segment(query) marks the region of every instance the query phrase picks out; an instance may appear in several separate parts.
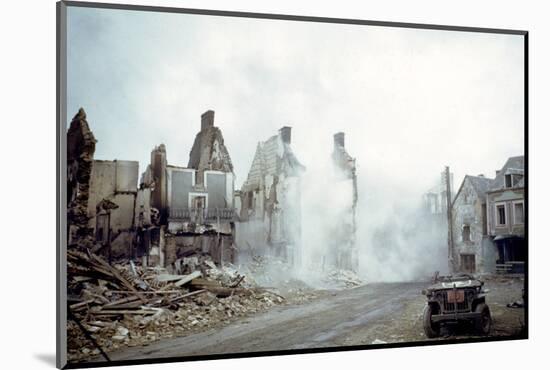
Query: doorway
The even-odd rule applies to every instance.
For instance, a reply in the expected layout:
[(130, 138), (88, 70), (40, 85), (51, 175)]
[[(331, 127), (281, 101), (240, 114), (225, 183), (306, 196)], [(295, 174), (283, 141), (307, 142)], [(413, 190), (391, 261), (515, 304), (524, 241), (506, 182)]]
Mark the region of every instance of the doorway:
[(461, 267), (461, 271), (468, 273), (475, 273), (475, 255), (473, 254), (461, 254), (460, 257)]

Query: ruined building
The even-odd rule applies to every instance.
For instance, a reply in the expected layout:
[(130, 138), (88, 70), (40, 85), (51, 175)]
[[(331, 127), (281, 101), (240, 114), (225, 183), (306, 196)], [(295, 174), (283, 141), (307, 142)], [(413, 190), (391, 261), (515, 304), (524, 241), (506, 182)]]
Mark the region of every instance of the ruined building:
[(301, 201), (300, 178), (305, 168), (298, 160), (291, 149), (291, 127), (284, 126), (280, 129), (278, 133), (267, 140), (258, 144), (248, 176), (241, 189), (236, 195), (239, 220), (237, 228), (237, 243), (241, 251), (259, 255), (275, 255), (293, 264), (301, 264)]
[(214, 111), (207, 111), (201, 117), (201, 129), (196, 136), (190, 155), (188, 167), (168, 165), (165, 145), (161, 144), (151, 152), (151, 162), (142, 176), (137, 204), (139, 208), (138, 226), (143, 235), (140, 239), (140, 250), (150, 250), (155, 257), (158, 253), (159, 264), (169, 266), (180, 258), (196, 254), (210, 255), (217, 264), (226, 261), (233, 262), (236, 256), (233, 238), (234, 230), (234, 181), (233, 166), (220, 129), (214, 126)]
[[(425, 211), (429, 214), (436, 216), (446, 217), (447, 211), (447, 186), (446, 182), (445, 171), (440, 174), (441, 177), (439, 183), (428, 191), (423, 195), (423, 200)], [(449, 173), (449, 178), (450, 198), (453, 199), (454, 195), (454, 178), (453, 173)]]
[(233, 167), (220, 130), (214, 126), (214, 111), (208, 111), (202, 115), (201, 129), (192, 148), (188, 167), (168, 165), (165, 145), (161, 144), (151, 152), (151, 162), (142, 175), (138, 185), (138, 161), (93, 160), (96, 141), (86, 121), (86, 116), (82, 108), (71, 123), (68, 133), (68, 211), (69, 245), (79, 245), (110, 258), (142, 258), (145, 264), (173, 267), (177, 260), (190, 255), (209, 256), (217, 263), (235, 260), (235, 248), (233, 244), (234, 224), (234, 182)]
[(125, 257), (130, 254), (134, 236), (134, 225), (135, 202), (137, 193), (138, 161), (116, 160), (94, 160), (90, 180), (90, 191), (88, 207), (89, 222), (88, 227), (94, 231), (96, 246), (92, 249), (95, 253), (106, 247), (104, 253), (111, 258)]
[(116, 160), (112, 161), (96, 160), (93, 157), (97, 141), (89, 127), (82, 107), (73, 119), (67, 132), (68, 188), (68, 204), (69, 246), (78, 246), (114, 258), (129, 255), (134, 237), (134, 212), (137, 189), (138, 162)]
[(342, 193), (338, 197), (343, 200), (343, 204), (338, 204), (338, 209), (335, 210), (338, 221), (331, 232), (331, 244), (328, 256), (328, 264), (338, 268), (356, 271), (358, 266), (358, 257), (356, 245), (356, 211), (358, 196), (357, 189), (356, 160), (347, 153), (345, 146), (345, 135), (342, 131), (334, 135), (334, 146), (332, 156), (332, 162), (334, 169), (334, 176), (335, 190)]
[(93, 230), (89, 230), (88, 223), (89, 219), (88, 214), (88, 210), (90, 186), (90, 177), (92, 170), (93, 159), (96, 141), (87, 123), (85, 111), (81, 108), (71, 121), (69, 129), (67, 133), (67, 216), (68, 238), (68, 246), (73, 247), (77, 246), (85, 248), (94, 244)]

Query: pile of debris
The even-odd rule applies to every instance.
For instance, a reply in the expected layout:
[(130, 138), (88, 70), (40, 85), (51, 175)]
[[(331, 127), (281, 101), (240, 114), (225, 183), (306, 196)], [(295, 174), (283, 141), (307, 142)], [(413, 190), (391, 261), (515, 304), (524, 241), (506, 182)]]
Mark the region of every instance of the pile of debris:
[(363, 285), (364, 283), (357, 275), (355, 272), (348, 270), (336, 269), (328, 272), (326, 276), (323, 280), (327, 285), (333, 288), (342, 289), (351, 289)]
[(256, 285), (268, 287), (273, 291), (285, 297), (285, 304), (289, 305), (302, 304), (318, 298), (327, 293), (312, 286), (304, 281), (303, 276), (297, 273), (290, 264), (277, 257), (273, 256), (268, 257), (264, 256), (252, 256), (250, 260), (238, 267), (239, 271), (245, 272), (248, 280)]
[(68, 266), (68, 354), (71, 361), (83, 360), (125, 346), (142, 346), (159, 339), (185, 335), (226, 324), (235, 318), (262, 311), (274, 305), (284, 303), (284, 297), (256, 286), (231, 267), (219, 268), (209, 259), (183, 259), (177, 263), (174, 270), (187, 272), (184, 274), (169, 274), (165, 268), (139, 266), (130, 261), (126, 263), (111, 265), (95, 254), (69, 250), (67, 254)]

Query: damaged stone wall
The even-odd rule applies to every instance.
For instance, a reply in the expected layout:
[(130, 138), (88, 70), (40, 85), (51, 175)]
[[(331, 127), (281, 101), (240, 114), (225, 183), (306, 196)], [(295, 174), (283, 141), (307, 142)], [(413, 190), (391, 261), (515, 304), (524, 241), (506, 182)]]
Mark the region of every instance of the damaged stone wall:
[(71, 122), (67, 135), (68, 185), (68, 233), (69, 247), (76, 246), (89, 249), (93, 252), (105, 255), (112, 259), (131, 257), (135, 233), (134, 223), (137, 188), (138, 162), (116, 160), (112, 161), (94, 160), (93, 156), (95, 149), (96, 141), (87, 121), (85, 111), (81, 108)]
[(234, 240), (232, 234), (219, 234), (215, 233), (195, 234), (174, 234), (170, 233), (165, 235), (166, 240), (165, 245), (165, 261), (164, 266), (172, 271), (176, 271), (178, 261), (184, 258), (209, 256), (216, 265), (223, 265), (223, 262), (231, 262), (236, 260), (236, 249), (234, 245)]
[(357, 271), (358, 265), (358, 254), (356, 244), (356, 212), (358, 196), (357, 187), (356, 164), (355, 159), (348, 154), (345, 148), (345, 135), (342, 131), (334, 135), (334, 147), (332, 155), (332, 161), (334, 168), (335, 181), (339, 189), (345, 193), (342, 199), (347, 199), (347, 203), (339, 210), (339, 221), (331, 233), (330, 249), (327, 262), (331, 265), (337, 268)]
[[(90, 180), (90, 192), (88, 208), (89, 227), (95, 230), (96, 236), (96, 245), (94, 250), (98, 252), (102, 250), (101, 246), (109, 246), (111, 258), (129, 258), (133, 253), (133, 242), (135, 235), (135, 215), (138, 173), (138, 161), (115, 160), (111, 161), (101, 160), (94, 160)], [(100, 235), (100, 229), (109, 229), (109, 234)], [(107, 210), (103, 206), (107, 201), (113, 205)]]
[[(157, 255), (163, 266), (169, 267), (178, 259), (195, 254), (210, 255), (215, 263), (220, 264), (224, 261), (233, 262), (235, 257), (233, 241), (234, 228), (233, 224), (234, 210), (234, 183), (233, 166), (220, 129), (214, 126), (214, 111), (207, 111), (201, 117), (201, 129), (195, 139), (190, 155), (188, 168), (167, 164), (166, 148), (162, 143), (151, 152), (151, 162), (142, 176), (136, 204), (136, 212), (139, 208), (139, 224), (143, 234), (143, 244), (148, 246), (143, 248), (151, 252), (146, 258), (155, 261)], [(160, 220), (157, 222), (153, 219), (158, 211)], [(160, 237), (155, 237), (159, 230)]]
[(237, 226), (237, 244), (241, 250), (256, 255), (274, 255), (282, 258), (293, 264), (299, 264), (301, 259), (301, 190), (300, 177), (305, 169), (299, 162), (293, 153), (291, 147), (291, 127), (282, 127), (277, 135), (273, 136), (266, 141), (259, 143), (247, 179), (238, 195), (240, 207), (239, 214), (239, 222)]
[(140, 183), (140, 189), (147, 188), (151, 190), (150, 206), (158, 211), (162, 223), (166, 223), (168, 215), (167, 214), (168, 210), (167, 189), (167, 161), (166, 148), (164, 144), (160, 144), (151, 151), (151, 160), (141, 178)]
[[(201, 130), (197, 135), (189, 160), (190, 168), (168, 166), (165, 145), (161, 144), (152, 150), (150, 163), (143, 174), (138, 188), (138, 161), (94, 160), (95, 140), (86, 120), (85, 112), (82, 108), (73, 119), (67, 133), (68, 141), (68, 220), (69, 244), (89, 249), (110, 259), (129, 258), (143, 258), (144, 265), (168, 265), (185, 253), (189, 245), (199, 246), (193, 252), (211, 256), (216, 263), (227, 261), (233, 262), (235, 258), (234, 233), (234, 182), (233, 167), (220, 129), (214, 126), (214, 111), (209, 111), (202, 115)], [(192, 181), (186, 191), (182, 191), (181, 184), (172, 181), (177, 174), (191, 175)], [(172, 204), (181, 207), (178, 214), (170, 214)]]
[(89, 228), (88, 204), (90, 188), (89, 184), (91, 175), (96, 141), (86, 119), (86, 113), (82, 107), (71, 121), (67, 136), (67, 214), (68, 236), (68, 247), (78, 247), (83, 248), (92, 247), (94, 240), (94, 230)]
[(215, 170), (224, 172), (233, 173), (233, 166), (220, 129), (214, 126), (214, 118), (215, 112), (210, 110), (202, 114), (201, 119), (201, 130), (196, 136), (190, 154), (189, 162), (187, 167), (196, 169), (198, 171), (196, 180), (198, 184), (204, 184), (204, 171), (209, 170)]

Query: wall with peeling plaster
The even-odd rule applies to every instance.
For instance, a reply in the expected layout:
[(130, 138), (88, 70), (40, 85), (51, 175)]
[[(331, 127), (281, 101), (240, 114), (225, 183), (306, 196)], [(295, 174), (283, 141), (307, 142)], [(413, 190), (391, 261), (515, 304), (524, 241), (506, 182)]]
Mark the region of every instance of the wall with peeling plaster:
[(112, 161), (94, 160), (91, 173), (90, 182), (90, 193), (88, 205), (89, 227), (96, 229), (96, 205), (104, 199), (109, 199), (119, 207), (111, 211), (111, 229), (115, 232), (132, 228), (134, 224), (135, 201), (137, 192), (138, 168), (138, 162), (134, 161), (126, 161), (116, 160)]

